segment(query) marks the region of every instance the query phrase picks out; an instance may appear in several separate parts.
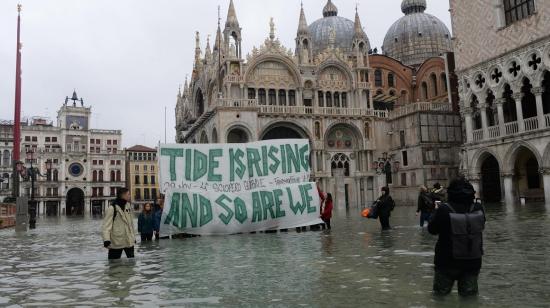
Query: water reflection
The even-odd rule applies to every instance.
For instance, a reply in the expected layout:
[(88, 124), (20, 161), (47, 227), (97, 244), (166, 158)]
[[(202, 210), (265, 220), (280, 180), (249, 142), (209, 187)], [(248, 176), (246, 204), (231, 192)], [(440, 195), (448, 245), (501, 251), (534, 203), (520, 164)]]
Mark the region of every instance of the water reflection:
[(433, 276), (433, 249), (436, 239), (420, 228), (413, 208), (397, 208), (392, 218), (393, 231), (381, 232), (378, 221), (362, 219), (356, 210), (335, 212), (332, 231), (296, 233), (261, 234), (220, 237), (202, 237), (180, 240), (154, 242), (136, 246), (135, 260), (107, 261), (100, 237), (100, 220), (50, 218), (38, 220), (38, 229), (17, 235), (11, 230), (0, 230), (0, 306), (13, 304), (47, 306), (69, 305), (108, 306), (218, 306), (222, 307), (271, 306), (349, 307), (386, 305), (396, 307), (476, 307), (481, 306), (526, 307), (545, 306), (550, 301), (549, 262), (550, 219), (546, 207), (539, 205), (517, 207), (510, 214), (503, 205), (487, 205), (488, 220), (485, 242), (486, 255), (480, 279), (481, 297), (468, 300), (459, 299), (455, 294), (443, 299), (433, 298), (430, 293)]

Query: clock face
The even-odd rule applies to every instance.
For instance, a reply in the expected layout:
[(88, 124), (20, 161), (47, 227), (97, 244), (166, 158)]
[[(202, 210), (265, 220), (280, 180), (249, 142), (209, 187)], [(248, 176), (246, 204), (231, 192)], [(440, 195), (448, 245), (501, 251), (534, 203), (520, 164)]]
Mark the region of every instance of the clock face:
[(72, 163), (69, 167), (69, 172), (73, 177), (77, 177), (81, 175), (83, 172), (83, 167), (81, 164), (77, 163)]

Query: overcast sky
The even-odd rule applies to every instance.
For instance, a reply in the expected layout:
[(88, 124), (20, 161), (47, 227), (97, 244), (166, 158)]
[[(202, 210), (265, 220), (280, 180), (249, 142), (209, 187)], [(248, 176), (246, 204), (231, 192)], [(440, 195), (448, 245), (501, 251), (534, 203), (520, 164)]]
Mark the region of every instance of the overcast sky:
[[(167, 107), (167, 142), (173, 141), (175, 134), (174, 111), (178, 87), (192, 71), (194, 52), (194, 33), (199, 30), (204, 50), (207, 34), (215, 35), (217, 20), (217, 5), (222, 8), (222, 27), (225, 20), (229, 0), (0, 0), (0, 119), (13, 119), (13, 106), (14, 98), (17, 2), (22, 3), (23, 81), (22, 112), (24, 117), (45, 116), (55, 120), (56, 112), (74, 88), (87, 104), (92, 106), (92, 128), (122, 129), (124, 146), (139, 144), (153, 146), (160, 140), (164, 141), (164, 108)], [(276, 34), (285, 46), (294, 50), (294, 41), (298, 23), (300, 0), (235, 0), (238, 18), (243, 31), (243, 53), (247, 53), (255, 46), (259, 46), (269, 34), (269, 18), (273, 16), (276, 26)], [(401, 0), (332, 0), (339, 10), (339, 16), (354, 20), (355, 4), (359, 2), (359, 13), (372, 46), (381, 46), (386, 32), (393, 22), (403, 15), (400, 9)], [(447, 0), (428, 0), (427, 12), (441, 18), (450, 29), (449, 5)], [(308, 24), (320, 18), (326, 0), (303, 0)]]

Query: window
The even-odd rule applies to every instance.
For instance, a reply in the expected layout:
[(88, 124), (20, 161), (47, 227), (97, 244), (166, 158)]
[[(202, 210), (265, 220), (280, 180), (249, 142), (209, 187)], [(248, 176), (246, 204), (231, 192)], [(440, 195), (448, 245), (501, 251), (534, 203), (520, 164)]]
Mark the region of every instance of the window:
[(144, 171), (147, 171), (148, 170), (147, 165), (144, 165), (143, 168)]
[(527, 18), (535, 13), (535, 5), (534, 0), (504, 0), (504, 11), (505, 15), (506, 25), (509, 25), (517, 21)]
[(388, 86), (391, 87), (395, 87), (395, 82), (394, 78), (395, 79), (393, 74), (391, 73), (389, 73), (388, 76)]
[(110, 187), (110, 196), (116, 196), (116, 188), (114, 187)]
[(151, 171), (155, 171), (155, 167), (153, 164), (151, 167)]
[(57, 137), (52, 137), (52, 142), (57, 142)]
[(103, 160), (99, 160), (98, 163), (99, 165), (103, 165)]
[(103, 182), (104, 180), (103, 176), (103, 172), (101, 169), (98, 173), (98, 180), (99, 182)]
[(25, 140), (26, 142), (30, 142), (31, 141), (30, 136), (25, 136)]
[(113, 145), (117, 145), (118, 143), (118, 141), (117, 140), (113, 140)]
[(137, 200), (141, 200), (141, 192), (139, 188), (136, 188), (135, 191), (135, 199)]
[(95, 140), (94, 139), (90, 139), (90, 144), (94, 144), (95, 142), (94, 143)]
[(434, 98), (436, 96), (438, 96), (438, 87), (437, 78), (435, 74), (432, 74), (430, 77), (431, 81), (431, 85)]
[(408, 155), (407, 151), (402, 151), (402, 156), (403, 166), (408, 166)]
[(32, 136), (32, 140), (33, 142), (37, 142), (37, 136)]
[(405, 147), (406, 142), (405, 137), (405, 132), (406, 131), (402, 130), (400, 132), (400, 147)]
[(428, 98), (428, 86), (426, 82), (423, 82), (421, 86), (422, 88), (422, 99), (427, 100)]
[(116, 180), (117, 182), (121, 182), (121, 172), (122, 171), (118, 170), (116, 172)]
[(97, 177), (98, 179), (97, 175), (97, 171), (95, 169), (92, 173), (92, 180), (93, 182), (97, 182)]
[(110, 175), (110, 181), (112, 182), (116, 180), (116, 174), (114, 170), (111, 170)]
[(135, 165), (135, 169), (134, 167), (135, 171), (139, 171), (139, 165)]
[(156, 199), (157, 197), (157, 190), (158, 189), (155, 188), (151, 189), (151, 197), (152, 199)]
[(45, 137), (45, 142), (50, 142), (51, 140), (51, 138), (49, 137)]
[(144, 188), (144, 198), (145, 200), (149, 200), (150, 198), (150, 191), (147, 187), (145, 190)]
[(110, 163), (110, 165), (115, 165), (115, 160), (111, 160)]
[(107, 140), (107, 145), (111, 145), (111, 140)]
[(148, 182), (148, 177), (145, 175), (143, 178), (143, 184), (146, 184), (147, 186)]
[(380, 87), (382, 86), (382, 74), (381, 70), (376, 70), (375, 73), (375, 86)]
[(57, 181), (55, 182), (59, 181), (59, 173), (57, 169), (54, 169), (53, 172), (53, 181)]
[(135, 175), (135, 181), (134, 179), (135, 184), (140, 184), (140, 179), (139, 175)]
[(401, 184), (402, 186), (406, 186), (407, 184), (407, 175), (406, 173), (402, 173), (401, 176)]
[(153, 184), (153, 185), (157, 183), (155, 183), (156, 181), (155, 176), (151, 176), (151, 184)]
[(121, 165), (121, 160), (117, 160), (116, 163), (116, 165)]

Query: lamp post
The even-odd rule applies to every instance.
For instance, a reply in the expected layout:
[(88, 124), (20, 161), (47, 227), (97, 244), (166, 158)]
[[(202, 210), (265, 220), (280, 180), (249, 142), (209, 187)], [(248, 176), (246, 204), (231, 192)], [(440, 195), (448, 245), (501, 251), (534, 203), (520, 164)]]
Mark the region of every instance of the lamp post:
[[(35, 198), (35, 182), (38, 176), (43, 176), (38, 169), (34, 167), (33, 163), (35, 158), (35, 152), (31, 149), (26, 150), (26, 158), (30, 163), (30, 167), (25, 169), (24, 163), (20, 161), (16, 162), (16, 169), (18, 174), (22, 177), (24, 181), (30, 181), (31, 183), (29, 209), (30, 218), (29, 219), (29, 228), (32, 229), (36, 228), (37, 208)], [(52, 167), (52, 160), (46, 161), (46, 166), (47, 174), (50, 174)]]

